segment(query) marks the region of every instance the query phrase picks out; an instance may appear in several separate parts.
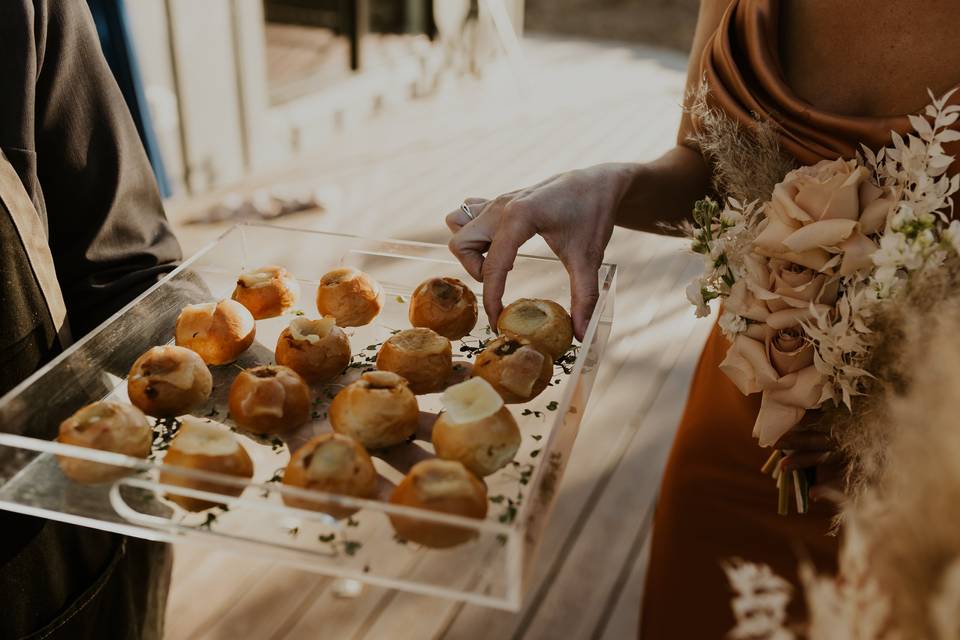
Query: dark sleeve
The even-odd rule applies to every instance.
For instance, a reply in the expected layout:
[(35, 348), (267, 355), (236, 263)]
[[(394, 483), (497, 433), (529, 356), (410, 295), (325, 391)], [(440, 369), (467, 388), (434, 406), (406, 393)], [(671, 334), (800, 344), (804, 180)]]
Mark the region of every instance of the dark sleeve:
[(75, 337), (87, 332), (151, 285), (181, 258), (180, 248), (167, 223), (155, 179), (128, 109), (102, 54), (97, 34), (85, 0), (35, 0), (34, 34), (37, 50), (35, 141), (37, 173), (48, 219), (51, 247)]

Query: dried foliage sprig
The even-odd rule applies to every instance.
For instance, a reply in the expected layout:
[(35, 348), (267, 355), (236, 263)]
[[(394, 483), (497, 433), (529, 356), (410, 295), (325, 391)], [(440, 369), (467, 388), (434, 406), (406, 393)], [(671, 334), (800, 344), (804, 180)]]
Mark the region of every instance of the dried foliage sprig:
[(747, 128), (710, 105), (708, 85), (705, 80), (687, 95), (685, 102), (685, 110), (697, 125), (688, 142), (698, 148), (710, 164), (714, 189), (723, 199), (732, 198), (740, 202), (762, 201), (768, 198), (774, 187), (795, 165), (792, 159), (781, 151), (776, 124), (771, 121), (757, 118), (751, 127)]

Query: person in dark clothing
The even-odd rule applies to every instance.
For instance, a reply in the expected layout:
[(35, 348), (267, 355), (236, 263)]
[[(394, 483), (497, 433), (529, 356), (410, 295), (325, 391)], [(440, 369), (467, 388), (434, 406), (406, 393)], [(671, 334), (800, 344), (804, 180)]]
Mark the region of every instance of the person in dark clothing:
[[(171, 270), (182, 256), (166, 220), (154, 176), (123, 98), (104, 59), (85, 0), (0, 0), (0, 396), (56, 355), (74, 339), (84, 335)], [(0, 592), (5, 597), (0, 620), (0, 638), (160, 638), (170, 559), (167, 546), (93, 530), (0, 511), (4, 543), (0, 548)]]

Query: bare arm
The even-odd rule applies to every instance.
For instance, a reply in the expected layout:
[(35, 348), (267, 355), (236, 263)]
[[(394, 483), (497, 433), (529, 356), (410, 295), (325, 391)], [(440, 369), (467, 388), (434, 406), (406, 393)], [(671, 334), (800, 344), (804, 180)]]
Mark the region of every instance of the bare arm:
[(701, 154), (690, 147), (679, 144), (652, 162), (630, 165), (629, 171), (631, 176), (617, 207), (615, 221), (616, 225), (630, 229), (668, 235), (689, 215), (694, 203), (708, 193), (710, 186), (710, 172)]
[[(581, 339), (599, 294), (597, 274), (614, 225), (664, 234), (661, 224), (678, 224), (690, 211), (693, 203), (707, 193), (710, 185), (709, 170), (700, 153), (685, 144), (692, 128), (689, 116), (684, 114), (678, 134), (678, 144), (658, 159), (644, 164), (610, 163), (560, 174), (531, 187), (502, 195), (494, 199), (469, 199), (470, 216), (459, 209), (447, 215), (446, 222), (452, 233), (450, 249), (473, 277), (484, 283), (484, 306), (493, 327), (502, 309), (502, 299), (507, 277), (521, 245), (534, 235), (540, 235), (563, 263), (570, 276), (572, 293), (571, 308), (576, 336)], [(730, 0), (702, 0), (686, 81), (689, 91), (700, 83), (699, 67), (702, 50), (717, 27)]]

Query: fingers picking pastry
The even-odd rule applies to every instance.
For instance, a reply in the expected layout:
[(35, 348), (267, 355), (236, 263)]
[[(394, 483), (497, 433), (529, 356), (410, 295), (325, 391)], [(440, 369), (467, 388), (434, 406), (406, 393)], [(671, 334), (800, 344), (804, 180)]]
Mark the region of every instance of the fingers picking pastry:
[(300, 288), (298, 283), (284, 267), (270, 265), (251, 271), (242, 273), (239, 277), (231, 298), (247, 308), (255, 319), (262, 319), (280, 316), (295, 305), (300, 296)]
[(376, 363), (378, 369), (396, 373), (407, 380), (412, 391), (417, 394), (433, 393), (444, 389), (452, 373), (453, 367), (451, 345), (448, 339), (427, 328), (417, 328), (401, 331), (385, 341), (379, 350)]
[(500, 395), (506, 403), (521, 403), (529, 401), (541, 393), (548, 385), (553, 372), (553, 365), (551, 359), (525, 339), (500, 336), (487, 344), (483, 351), (477, 354), (472, 375), (485, 379)]
[(256, 327), (254, 318), (247, 308), (235, 300), (222, 300), (216, 303), (207, 303), (187, 306), (181, 312), (178, 318), (175, 331), (175, 340), (177, 345), (193, 350), (209, 365), (227, 364), (233, 361), (253, 343)]
[[(485, 484), (458, 462), (438, 459), (429, 459), (416, 464), (397, 486), (390, 499), (391, 503), (443, 513), (481, 519), (486, 518), (487, 506), (487, 492)], [(390, 519), (395, 531), (400, 537), (428, 547), (445, 548), (459, 545), (475, 537), (476, 532), (465, 528), (390, 514)]]
[[(327, 433), (313, 438), (295, 452), (285, 470), (283, 481), (284, 485), (322, 492), (362, 498), (374, 498), (377, 487), (377, 475), (370, 456), (358, 442), (346, 436), (336, 433)], [(283, 495), (283, 500), (288, 506), (324, 512), (339, 519), (350, 516), (358, 510), (323, 501)]]
[[(57, 442), (103, 451), (113, 452), (144, 459), (150, 454), (153, 437), (152, 429), (145, 415), (137, 408), (128, 404), (100, 400), (82, 407), (60, 424)], [(87, 484), (108, 482), (129, 474), (132, 469), (65, 456), (57, 455), (60, 468), (67, 477), (74, 481)]]
[(350, 267), (345, 267), (331, 270), (323, 276), (317, 290), (316, 306), (321, 315), (334, 317), (338, 326), (344, 327), (361, 326), (368, 324), (379, 314), (383, 301), (382, 289), (379, 283), (366, 273)]
[[(162, 461), (164, 465), (223, 474), (248, 479), (253, 477), (253, 462), (236, 437), (226, 425), (207, 419), (185, 416), (177, 433), (173, 437)], [(201, 480), (162, 470), (158, 479), (164, 484), (236, 497), (242, 494), (245, 487), (229, 485), (210, 480)], [(165, 497), (188, 511), (201, 511), (223, 504), (198, 498), (185, 496), (170, 492)]]
[(228, 403), (231, 417), (240, 427), (252, 432), (262, 434), (274, 434), (286, 432), (303, 424), (309, 419), (311, 402), (309, 389), (305, 381), (293, 370), (285, 366), (265, 365), (242, 371), (235, 379), (231, 386)]
[(490, 475), (507, 465), (513, 460), (520, 446), (521, 434), (516, 421), (498, 393), (483, 378), (474, 378), (450, 387), (442, 395), (444, 410), (435, 421), (432, 432), (432, 440), (438, 457), (461, 462), (469, 471), (481, 477)]
[(470, 333), (476, 324), (478, 316), (477, 299), (473, 292), (459, 279), (447, 277), (438, 277), (426, 280), (415, 289), (411, 297), (408, 315), (412, 326), (428, 328), (451, 340), (457, 340)]
[(157, 417), (172, 417), (185, 414), (205, 403), (210, 396), (212, 388), (212, 376), (207, 366), (197, 353), (184, 347), (166, 345), (151, 348), (139, 357), (132, 365), (127, 378), (127, 391), (131, 402), (146, 414)]
[(560, 358), (571, 347), (573, 340), (573, 326), (571, 318), (562, 306), (550, 300), (538, 299), (519, 299), (506, 307), (498, 318), (497, 327), (500, 334), (526, 339), (543, 351), (553, 360)]
[(321, 319), (314, 320), (303, 317), (294, 318), (280, 335), (276, 346), (275, 357), (277, 364), (293, 369), (310, 384), (314, 384), (331, 381), (346, 369), (351, 359), (351, 349), (348, 336), (336, 323), (332, 316), (327, 316)]

